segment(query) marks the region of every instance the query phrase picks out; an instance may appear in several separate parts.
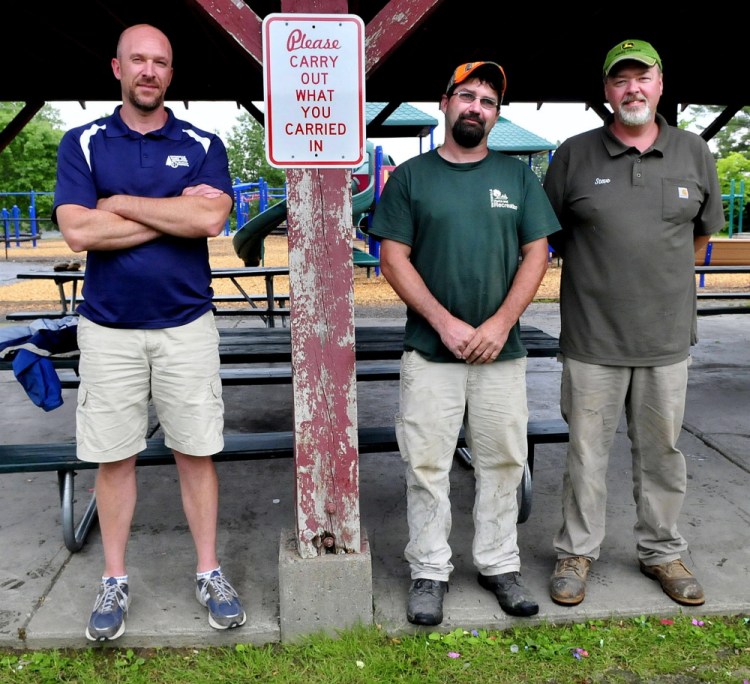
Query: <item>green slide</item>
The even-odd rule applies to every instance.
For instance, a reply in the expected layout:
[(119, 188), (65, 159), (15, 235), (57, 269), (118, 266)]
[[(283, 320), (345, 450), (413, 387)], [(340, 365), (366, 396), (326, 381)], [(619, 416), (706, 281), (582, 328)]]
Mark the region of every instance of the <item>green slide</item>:
[[(232, 243), (236, 253), (242, 260), (245, 266), (259, 266), (262, 260), (264, 239), (276, 228), (286, 220), (287, 214), (287, 200), (284, 199), (256, 215), (235, 232)], [(352, 181), (352, 213), (354, 224), (357, 225), (363, 214), (371, 210), (374, 203), (375, 191), (375, 172), (374, 145), (368, 141), (367, 146), (367, 160), (368, 180), (366, 188), (360, 189), (356, 181)]]

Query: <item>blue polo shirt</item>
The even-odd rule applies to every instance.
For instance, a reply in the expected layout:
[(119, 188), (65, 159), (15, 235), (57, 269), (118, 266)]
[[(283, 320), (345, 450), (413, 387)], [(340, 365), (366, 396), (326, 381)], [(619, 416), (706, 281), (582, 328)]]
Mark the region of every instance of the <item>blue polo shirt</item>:
[[(56, 210), (60, 205), (73, 204), (95, 209), (98, 199), (118, 194), (159, 198), (180, 196), (185, 187), (206, 183), (233, 196), (225, 146), (219, 137), (175, 118), (168, 108), (168, 120), (163, 128), (143, 135), (128, 128), (121, 119), (119, 106), (112, 115), (70, 130), (62, 138), (58, 152), (57, 178), (52, 219), (56, 222)], [(213, 308), (207, 238), (182, 238), (165, 235), (141, 246), (115, 251), (88, 251), (83, 289), (84, 302), (78, 307), (79, 313), (97, 324), (116, 328), (155, 329), (179, 326), (191, 322)]]

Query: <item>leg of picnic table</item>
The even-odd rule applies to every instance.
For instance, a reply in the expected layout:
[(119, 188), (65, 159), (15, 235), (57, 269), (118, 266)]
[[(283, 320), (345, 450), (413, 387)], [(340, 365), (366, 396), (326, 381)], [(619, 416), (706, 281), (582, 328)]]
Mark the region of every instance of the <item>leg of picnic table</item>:
[(74, 480), (76, 472), (68, 470), (57, 472), (61, 506), (61, 522), (63, 530), (63, 536), (66, 548), (72, 552), (78, 552), (83, 546), (91, 528), (97, 519), (97, 514), (95, 493), (93, 493), (77, 527), (75, 526), (74, 511)]

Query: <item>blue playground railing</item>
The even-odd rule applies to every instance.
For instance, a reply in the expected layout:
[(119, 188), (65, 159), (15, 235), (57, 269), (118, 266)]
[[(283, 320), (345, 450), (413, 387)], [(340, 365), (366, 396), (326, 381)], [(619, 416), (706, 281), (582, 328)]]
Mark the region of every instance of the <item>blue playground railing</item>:
[[(0, 193), (0, 205), (6, 202), (5, 198), (13, 198), (14, 202), (10, 209), (3, 206), (0, 210), (0, 220), (2, 224), (5, 247), (20, 246), (21, 242), (31, 241), (36, 247), (36, 241), (40, 234), (39, 222), (47, 220), (38, 218), (37, 211), (37, 198), (41, 196), (52, 196), (53, 192), (40, 192), (33, 191), (27, 192)], [(18, 205), (20, 198), (29, 197), (28, 215), (23, 215)]]
[[(733, 237), (733, 232), (739, 235), (743, 235), (743, 216), (745, 205), (745, 180), (740, 178), (738, 192), (735, 192), (735, 179), (730, 180), (730, 193), (722, 195), (722, 200), (728, 202), (728, 234), (730, 238)], [(735, 212), (737, 220), (737, 228), (734, 227), (735, 221)]]
[[(263, 212), (271, 206), (271, 199), (286, 199), (286, 187), (279, 188), (269, 187), (267, 181), (261, 176), (257, 182), (242, 182), (237, 178), (233, 186), (235, 206), (236, 225), (237, 229), (246, 224), (250, 217), (251, 202), (258, 202), (258, 213)], [(230, 235), (230, 224), (228, 220), (225, 229), (225, 235)]]

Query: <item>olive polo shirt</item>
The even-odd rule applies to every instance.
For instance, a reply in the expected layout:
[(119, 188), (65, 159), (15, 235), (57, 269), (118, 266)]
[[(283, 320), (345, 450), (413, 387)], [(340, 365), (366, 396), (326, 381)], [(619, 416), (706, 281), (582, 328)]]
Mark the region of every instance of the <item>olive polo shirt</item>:
[(609, 121), (602, 127), (570, 138), (559, 147), (551, 162), (543, 185), (563, 227), (550, 241), (563, 258), (561, 282), (561, 350), (566, 356), (583, 362), (602, 365), (653, 366), (673, 364), (688, 358), (690, 346), (697, 341), (694, 236), (708, 235), (721, 229), (725, 220), (715, 162), (705, 141), (695, 134), (672, 127), (658, 114), (659, 134), (653, 146), (644, 152), (624, 144), (609, 131)]

